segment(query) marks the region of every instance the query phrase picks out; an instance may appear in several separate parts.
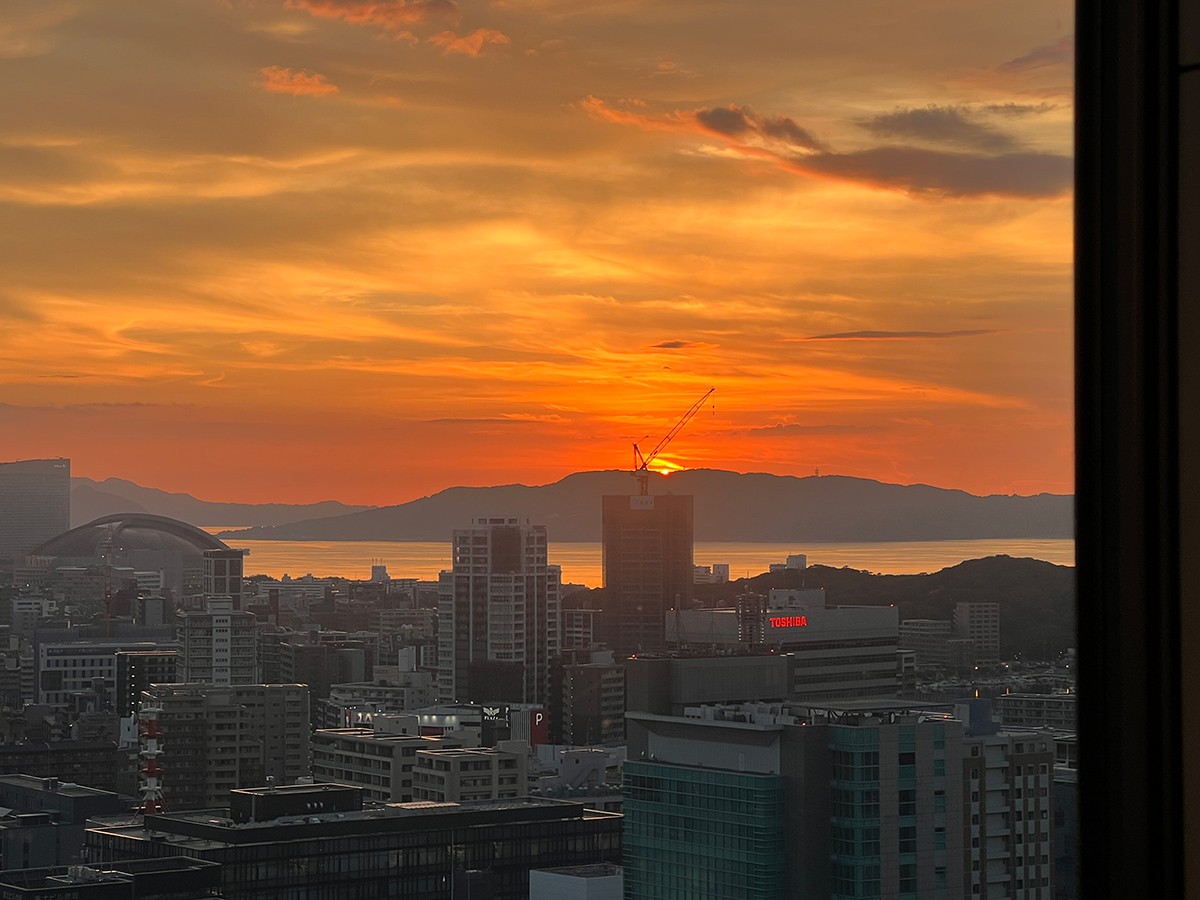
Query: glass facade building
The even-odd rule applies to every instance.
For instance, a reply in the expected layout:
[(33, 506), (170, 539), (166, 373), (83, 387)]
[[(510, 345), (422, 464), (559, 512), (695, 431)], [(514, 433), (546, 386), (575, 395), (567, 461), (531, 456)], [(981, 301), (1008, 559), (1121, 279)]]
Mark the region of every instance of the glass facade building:
[(755, 900), (781, 897), (785, 878), (784, 778), (776, 775), (699, 768), (646, 761), (629, 761), (624, 769), (626, 831), (624, 837), (625, 897), (664, 900), (677, 898), (734, 897)]

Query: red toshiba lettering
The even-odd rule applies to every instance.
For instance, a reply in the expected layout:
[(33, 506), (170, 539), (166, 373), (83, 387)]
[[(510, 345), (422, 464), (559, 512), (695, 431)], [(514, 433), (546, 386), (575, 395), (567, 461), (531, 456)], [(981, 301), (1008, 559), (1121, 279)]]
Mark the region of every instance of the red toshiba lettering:
[(805, 627), (808, 625), (806, 616), (786, 616), (784, 617), (771, 617), (769, 620), (771, 627), (775, 628), (796, 627)]

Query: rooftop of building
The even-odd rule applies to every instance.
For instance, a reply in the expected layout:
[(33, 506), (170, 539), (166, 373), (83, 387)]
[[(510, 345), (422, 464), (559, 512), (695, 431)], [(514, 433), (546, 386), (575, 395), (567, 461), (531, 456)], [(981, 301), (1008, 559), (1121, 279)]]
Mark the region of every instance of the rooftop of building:
[(197, 527), (176, 519), (144, 513), (120, 513), (102, 517), (58, 535), (33, 550), (30, 555), (66, 558), (99, 559), (101, 554), (100, 544), (113, 545), (118, 558), (123, 558), (130, 550), (163, 550), (180, 552), (200, 558), (205, 550), (227, 550), (232, 549), (222, 541)]
[(118, 796), (109, 791), (69, 782), (61, 782), (56, 778), (42, 777), (23, 774), (0, 775), (0, 784), (26, 790), (51, 793), (69, 797), (113, 797)]
[[(88, 831), (140, 842), (166, 842), (181, 849), (202, 852), (237, 845), (270, 843), (370, 834), (532, 822), (550, 822), (572, 820), (621, 819), (621, 814), (588, 809), (583, 802), (531, 797), (525, 798), (452, 802), (418, 801), (403, 803), (364, 804), (363, 809), (290, 815), (264, 821), (234, 822), (227, 808), (147, 815), (140, 824), (130, 824), (127, 817), (96, 817)], [(322, 785), (288, 786), (311, 790)], [(333, 790), (350, 788), (335, 784)], [(266, 792), (267, 788), (249, 790)]]
[(182, 856), (155, 859), (141, 859), (117, 862), (4, 871), (0, 873), (0, 888), (5, 888), (4, 895), (9, 897), (9, 890), (15, 889), (15, 896), (24, 896), (27, 892), (32, 896), (40, 895), (42, 889), (59, 888), (101, 882), (127, 883), (140, 877), (160, 875), (208, 876), (208, 880), (217, 883), (219, 864)]
[(541, 869), (533, 870), (548, 873), (586, 879), (620, 876), (623, 874), (623, 867), (610, 863), (597, 863), (595, 864)]

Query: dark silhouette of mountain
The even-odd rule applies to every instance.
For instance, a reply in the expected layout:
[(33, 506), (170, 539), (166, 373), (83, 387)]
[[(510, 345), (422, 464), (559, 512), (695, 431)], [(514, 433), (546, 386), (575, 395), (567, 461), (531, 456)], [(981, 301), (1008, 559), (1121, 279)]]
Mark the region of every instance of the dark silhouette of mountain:
[(257, 525), (280, 524), (371, 509), (366, 506), (352, 506), (333, 501), (308, 504), (254, 504), (207, 502), (183, 493), (172, 493), (142, 486), (127, 480), (111, 478), (98, 482), (86, 477), (73, 477), (71, 491), (71, 523), (73, 527), (106, 515), (129, 512), (143, 512), (175, 518), (196, 525)]
[[(802, 477), (736, 473), (716, 470), (691, 470), (650, 478), (651, 494), (692, 494), (695, 498), (695, 539), (705, 541), (817, 542), (894, 541), (1002, 538), (1070, 538), (1073, 533), (1073, 497), (1060, 495), (978, 497), (965, 492), (920, 485), (903, 486), (844, 476)], [(602, 495), (634, 493), (637, 483), (624, 471), (574, 473), (555, 483), (541, 486), (453, 487), (416, 501), (343, 515), (224, 533), (222, 537), (258, 540), (446, 540), (453, 530), (480, 516), (518, 515), (547, 526), (552, 541), (595, 541), (600, 539)]]
[[(1058, 652), (1075, 645), (1076, 569), (1034, 559), (999, 555), (966, 561), (933, 573), (895, 575), (881, 574), (845, 567), (810, 566), (806, 569), (765, 573), (723, 584), (695, 585), (696, 604), (713, 607), (732, 607), (738, 595), (746, 593), (767, 594), (771, 588), (820, 587), (826, 590), (826, 605), (897, 605), (900, 619), (951, 619), (954, 607), (959, 601), (996, 602), (1000, 609), (1002, 656), (1020, 653), (1031, 659), (1053, 658)], [(573, 591), (565, 601), (567, 606), (605, 609), (606, 599), (604, 588)]]

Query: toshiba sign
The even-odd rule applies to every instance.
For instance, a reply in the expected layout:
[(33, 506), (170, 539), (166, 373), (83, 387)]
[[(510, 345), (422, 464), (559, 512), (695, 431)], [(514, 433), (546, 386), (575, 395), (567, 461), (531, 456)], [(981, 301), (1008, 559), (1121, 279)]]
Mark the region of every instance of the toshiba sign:
[(772, 628), (781, 628), (806, 627), (808, 624), (806, 616), (793, 616), (771, 617), (768, 620)]

